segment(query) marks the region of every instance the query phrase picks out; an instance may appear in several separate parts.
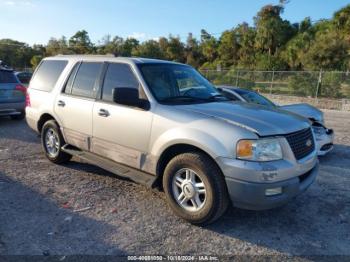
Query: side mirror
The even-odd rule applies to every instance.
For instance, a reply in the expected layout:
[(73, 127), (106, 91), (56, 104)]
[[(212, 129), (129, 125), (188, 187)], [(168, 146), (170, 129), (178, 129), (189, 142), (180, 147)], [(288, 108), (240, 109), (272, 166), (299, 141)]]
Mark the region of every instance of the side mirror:
[(143, 109), (148, 110), (150, 106), (149, 102), (147, 100), (143, 100), (139, 98), (139, 93), (138, 89), (132, 88), (126, 88), (122, 87), (124, 88), (115, 88), (112, 90), (113, 100), (116, 103), (128, 106), (134, 107), (138, 107)]

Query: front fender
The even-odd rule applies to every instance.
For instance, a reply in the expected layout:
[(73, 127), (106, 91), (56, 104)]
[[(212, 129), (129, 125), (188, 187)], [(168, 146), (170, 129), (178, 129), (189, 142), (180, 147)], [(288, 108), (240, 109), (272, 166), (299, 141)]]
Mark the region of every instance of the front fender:
[(185, 144), (194, 146), (199, 148), (208, 154), (214, 159), (219, 156), (228, 156), (232, 154), (232, 152), (228, 152), (228, 147), (224, 145), (221, 141), (205, 132), (197, 129), (187, 128), (175, 128), (165, 132), (161, 135), (158, 138), (153, 144), (151, 151), (151, 155), (159, 157), (166, 149), (174, 145), (179, 144)]

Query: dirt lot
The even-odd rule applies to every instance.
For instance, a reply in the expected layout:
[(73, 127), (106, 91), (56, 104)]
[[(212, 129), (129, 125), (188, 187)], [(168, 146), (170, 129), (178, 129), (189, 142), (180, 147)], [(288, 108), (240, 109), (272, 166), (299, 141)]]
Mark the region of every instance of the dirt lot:
[(0, 119), (0, 254), (52, 255), (89, 254), (109, 255), (162, 254), (233, 255), (244, 254), (257, 255), (261, 254), (298, 255), (350, 255), (350, 113), (331, 111), (326, 111), (326, 119), (328, 126), (334, 128), (336, 133), (336, 146), (332, 153), (320, 159), (321, 165), (317, 182), (305, 193), (284, 207), (273, 210), (259, 212), (247, 211), (231, 208), (219, 222), (204, 228), (193, 226), (173, 216), (165, 201), (163, 193), (130, 182), (117, 179), (111, 174), (98, 168), (75, 159), (65, 166), (59, 166), (49, 163), (41, 152), (40, 140), (27, 126), (24, 121), (17, 122), (4, 118)]

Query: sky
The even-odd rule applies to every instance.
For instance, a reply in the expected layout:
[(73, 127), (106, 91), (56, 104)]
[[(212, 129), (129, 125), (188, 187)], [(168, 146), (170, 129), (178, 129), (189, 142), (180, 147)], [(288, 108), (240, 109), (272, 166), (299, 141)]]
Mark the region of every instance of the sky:
[[(69, 38), (76, 32), (83, 29), (89, 32), (91, 40), (95, 43), (107, 34), (125, 37), (133, 37), (141, 41), (153, 39), (171, 34), (185, 40), (188, 33), (191, 32), (198, 37), (202, 28), (218, 37), (222, 31), (235, 27), (238, 23), (247, 22), (253, 25), (253, 18), (263, 5), (270, 4), (277, 4), (279, 0), (150, 0), (24, 0), (0, 0), (0, 38), (10, 38), (32, 44), (46, 44), (51, 37), (59, 38), (64, 35)], [(309, 16), (314, 21), (331, 18), (334, 12), (347, 5), (349, 0), (291, 0), (287, 5), (282, 17), (292, 22), (298, 22)]]

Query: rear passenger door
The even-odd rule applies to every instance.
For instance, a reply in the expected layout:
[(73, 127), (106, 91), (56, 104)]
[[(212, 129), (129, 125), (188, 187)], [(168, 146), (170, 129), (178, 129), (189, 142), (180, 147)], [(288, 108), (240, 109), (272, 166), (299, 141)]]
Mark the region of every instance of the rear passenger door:
[(75, 65), (62, 92), (57, 97), (55, 104), (55, 112), (59, 118), (62, 126), (64, 135), (67, 143), (76, 146), (81, 149), (89, 151), (90, 149), (92, 133), (92, 112), (99, 80), (103, 65), (103, 62), (83, 62)]
[(143, 90), (130, 65), (123, 63), (110, 63), (107, 67), (100, 97), (95, 103), (93, 111), (93, 127), (92, 150), (95, 153), (106, 157), (117, 162), (122, 163), (137, 168), (141, 168), (143, 156), (147, 153), (151, 129), (152, 119), (152, 113), (142, 109), (118, 104), (113, 101), (112, 92), (113, 88), (134, 88), (139, 90), (141, 98), (146, 99)]

